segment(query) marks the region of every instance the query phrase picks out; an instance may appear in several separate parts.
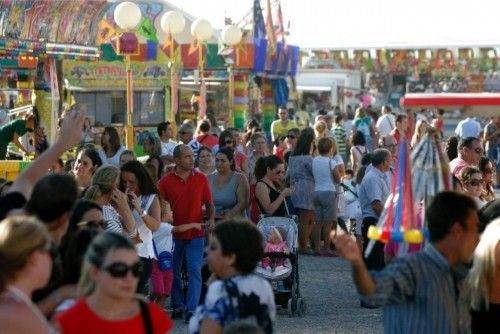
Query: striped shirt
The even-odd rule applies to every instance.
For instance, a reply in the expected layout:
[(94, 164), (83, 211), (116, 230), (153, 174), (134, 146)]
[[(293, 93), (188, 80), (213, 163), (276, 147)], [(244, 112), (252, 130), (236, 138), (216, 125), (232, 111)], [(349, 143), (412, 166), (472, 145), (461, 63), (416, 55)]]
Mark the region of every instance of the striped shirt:
[(345, 128), (342, 125), (338, 124), (334, 124), (333, 129), (330, 131), (333, 136), (335, 139), (337, 144), (338, 152), (341, 156), (345, 157), (347, 153), (346, 134)]
[(362, 300), (369, 305), (378, 306), (385, 305), (384, 312), (384, 333), (470, 333), (470, 315), (463, 287), (464, 279), (468, 271), (464, 266), (451, 267), (447, 260), (434, 246), (429, 243), (425, 247), (423, 251), (406, 256), (397, 258), (382, 271), (371, 273), (376, 283), (376, 290), (372, 295), (362, 296)]
[(103, 216), (107, 223), (105, 229), (108, 232), (112, 232), (122, 234), (123, 232), (123, 226), (121, 220), (121, 219), (118, 213), (112, 206), (108, 204), (109, 205), (103, 205), (102, 209), (103, 213)]

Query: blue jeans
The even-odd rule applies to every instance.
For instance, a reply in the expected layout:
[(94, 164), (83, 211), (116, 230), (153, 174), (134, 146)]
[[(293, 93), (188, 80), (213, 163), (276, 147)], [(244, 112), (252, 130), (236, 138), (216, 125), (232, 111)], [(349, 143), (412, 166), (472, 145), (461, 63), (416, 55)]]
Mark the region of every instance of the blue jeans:
[[(204, 249), (205, 237), (199, 237), (191, 240), (180, 240), (174, 239), (173, 267), (174, 277), (173, 281), (171, 305), (173, 309), (185, 309), (186, 312), (190, 311), (193, 312), (197, 306), (200, 298), (202, 284), (201, 271)], [(186, 264), (187, 270), (188, 282), (187, 297), (185, 301), (184, 297), (183, 285), (181, 280), (182, 268), (182, 262), (184, 258), (184, 254), (187, 262)]]

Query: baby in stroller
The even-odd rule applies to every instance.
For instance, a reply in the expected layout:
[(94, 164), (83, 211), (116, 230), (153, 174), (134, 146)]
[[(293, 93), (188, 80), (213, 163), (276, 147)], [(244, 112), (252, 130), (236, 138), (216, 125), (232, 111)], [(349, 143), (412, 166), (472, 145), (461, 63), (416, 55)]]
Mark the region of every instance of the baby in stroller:
[[(274, 252), (278, 252), (282, 253), (289, 254), (290, 251), (286, 243), (287, 231), (280, 227), (271, 227), (269, 237), (264, 249), (265, 253)], [(262, 266), (265, 270), (270, 271), (279, 271), (284, 269), (285, 265), (285, 258), (274, 258), (272, 261), (269, 257), (265, 257), (262, 261)]]

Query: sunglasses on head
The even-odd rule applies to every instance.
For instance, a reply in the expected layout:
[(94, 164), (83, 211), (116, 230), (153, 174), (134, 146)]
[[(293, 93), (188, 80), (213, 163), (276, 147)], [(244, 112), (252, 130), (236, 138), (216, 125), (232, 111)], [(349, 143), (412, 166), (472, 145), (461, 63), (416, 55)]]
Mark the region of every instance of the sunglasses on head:
[(110, 264), (103, 267), (101, 269), (109, 273), (109, 275), (115, 278), (121, 278), (126, 277), (126, 276), (130, 270), (132, 274), (132, 275), (137, 278), (141, 275), (143, 271), (143, 267), (141, 262), (137, 262), (130, 266), (127, 266), (125, 263), (121, 262), (114, 262)]
[(98, 220), (100, 221), (94, 220), (90, 220), (92, 221), (84, 221), (77, 223), (77, 226), (80, 227), (85, 228), (83, 227), (94, 228), (98, 228), (105, 229), (107, 225), (107, 221), (105, 220)]
[(471, 179), (468, 183), (469, 185), (474, 186), (478, 186), (482, 184), (483, 182), (483, 180), (481, 179)]

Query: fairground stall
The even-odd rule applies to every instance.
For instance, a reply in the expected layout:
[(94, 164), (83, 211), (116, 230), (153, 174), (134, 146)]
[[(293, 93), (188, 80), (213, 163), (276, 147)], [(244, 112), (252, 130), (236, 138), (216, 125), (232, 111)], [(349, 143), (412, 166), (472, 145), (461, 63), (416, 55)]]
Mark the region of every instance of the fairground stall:
[(17, 160), (0, 161), (0, 177), (12, 179), (38, 154), (55, 139), (58, 119), (60, 115), (65, 97), (62, 78), (62, 61), (69, 59), (84, 61), (96, 61), (100, 56), (99, 49), (95, 47), (98, 26), (93, 17), (101, 17), (110, 4), (103, 0), (86, 2), (54, 1), (3, 1), (0, 5), (0, 94), (2, 113), (2, 122), (7, 123), (32, 112), (35, 116), (35, 128), (33, 133), (22, 137), (21, 141), (31, 154), (23, 156), (13, 144), (8, 146), (8, 158)]

